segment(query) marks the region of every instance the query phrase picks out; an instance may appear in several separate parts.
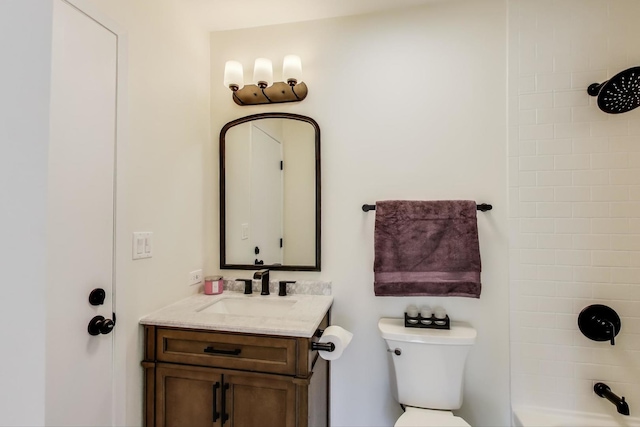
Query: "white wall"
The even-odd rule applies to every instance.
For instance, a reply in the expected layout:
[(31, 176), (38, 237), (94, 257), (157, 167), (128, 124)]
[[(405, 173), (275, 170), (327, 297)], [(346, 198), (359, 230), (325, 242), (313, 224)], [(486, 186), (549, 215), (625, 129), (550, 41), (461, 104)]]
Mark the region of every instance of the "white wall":
[(0, 194), (2, 198), (0, 213), (0, 280), (3, 294), (0, 300), (0, 339), (4, 351), (0, 365), (0, 425), (44, 425), (45, 308), (46, 250), (46, 189), (49, 124), (49, 104), (52, 14), (52, 3), (47, 1), (3, 0), (0, 4), (0, 49), (3, 59), (0, 69), (0, 176)]
[[(116, 330), (116, 367), (117, 407), (116, 420), (119, 424), (138, 425), (142, 424), (142, 336), (138, 321), (143, 315), (197, 291), (198, 287), (187, 287), (187, 274), (203, 265), (203, 146), (209, 143), (209, 35), (201, 29), (193, 26), (180, 7), (179, 2), (143, 0), (115, 0), (107, 2), (96, 0), (73, 0), (76, 5), (98, 13), (124, 30), (128, 52), (125, 72), (127, 85), (125, 106), (127, 110), (125, 134), (118, 145), (117, 254), (116, 309), (119, 321)], [(131, 261), (131, 237), (133, 231), (153, 231), (154, 247), (153, 259)]]
[[(510, 99), (509, 110), (509, 163), (511, 250), (512, 387), (514, 404), (529, 404), (614, 414), (616, 408), (593, 393), (593, 382), (605, 380), (618, 395), (625, 395), (630, 403), (640, 401), (640, 174), (640, 110), (613, 116), (600, 111), (585, 89), (592, 83), (605, 81), (615, 74), (640, 62), (639, 28), (640, 4), (632, 0), (557, 0), (542, 2), (535, 0), (511, 0), (509, 4)], [(614, 347), (605, 342), (589, 341), (577, 329), (577, 315), (585, 307), (594, 303), (610, 305), (622, 318), (622, 330)]]
[[(393, 425), (401, 411), (390, 395), (385, 344), (378, 334), (377, 323), (379, 316), (400, 316), (408, 303), (443, 305), (454, 319), (469, 320), (478, 330), (478, 340), (469, 357), (464, 408), (460, 412), (471, 425), (509, 425), (506, 151), (506, 3), (502, 1), (478, 1), (434, 2), (427, 6), (397, 12), (216, 33), (211, 33), (211, 100), (213, 141), (205, 149), (205, 194), (217, 195), (217, 136), (224, 123), (241, 116), (268, 111), (296, 112), (316, 119), (322, 131), (322, 269), (321, 273), (272, 272), (272, 278), (332, 280), (335, 300), (331, 319), (355, 333), (354, 341), (342, 358), (332, 363), (331, 404), (333, 426), (372, 426)], [(478, 220), (483, 270), (483, 291), (481, 299), (451, 298), (376, 298), (373, 294), (373, 237), (375, 213), (362, 213), (361, 205), (387, 199), (470, 199), (494, 204), (494, 211), (479, 214)], [(248, 82), (255, 57), (263, 56), (273, 59), (277, 77), (283, 56), (291, 52), (303, 58), (304, 80), (309, 86), (309, 96), (301, 103), (270, 106), (240, 107), (233, 103), (230, 91), (222, 86), (224, 61), (233, 58), (242, 62)], [(205, 202), (207, 273), (218, 270), (218, 198), (209, 196)], [(223, 276), (250, 277), (251, 272), (223, 271)]]

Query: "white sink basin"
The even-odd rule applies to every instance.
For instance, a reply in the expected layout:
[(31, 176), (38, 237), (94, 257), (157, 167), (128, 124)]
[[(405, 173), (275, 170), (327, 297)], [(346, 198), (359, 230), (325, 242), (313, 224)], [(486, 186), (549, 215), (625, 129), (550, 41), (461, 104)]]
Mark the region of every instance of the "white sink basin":
[(294, 306), (297, 301), (289, 299), (282, 299), (251, 297), (223, 298), (198, 310), (199, 312), (236, 315), (249, 316), (272, 317), (280, 317), (284, 315)]

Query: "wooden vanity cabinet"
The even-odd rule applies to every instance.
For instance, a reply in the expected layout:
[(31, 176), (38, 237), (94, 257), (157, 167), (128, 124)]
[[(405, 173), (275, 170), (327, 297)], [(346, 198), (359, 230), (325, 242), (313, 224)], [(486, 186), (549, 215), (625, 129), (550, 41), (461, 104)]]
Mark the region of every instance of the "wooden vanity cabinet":
[[(217, 427), (314, 427), (328, 426), (329, 363), (318, 356), (318, 351), (311, 351), (311, 345), (317, 338), (286, 337), (172, 328), (145, 325), (145, 359), (142, 363), (145, 371), (145, 426), (150, 427), (198, 426)], [(328, 325), (328, 314), (318, 328), (325, 329)]]

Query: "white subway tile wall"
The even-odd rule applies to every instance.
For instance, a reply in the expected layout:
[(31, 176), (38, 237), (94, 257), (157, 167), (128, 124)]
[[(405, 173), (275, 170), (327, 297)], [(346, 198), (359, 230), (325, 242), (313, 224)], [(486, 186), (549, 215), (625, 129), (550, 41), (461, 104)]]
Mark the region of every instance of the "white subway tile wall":
[[(509, 0), (509, 116), (510, 258), (512, 383), (513, 405), (526, 404), (591, 412), (614, 413), (616, 409), (592, 392), (594, 382), (605, 381), (618, 395), (625, 395), (631, 407), (640, 408), (640, 109), (618, 115), (610, 115), (599, 110), (595, 99), (585, 91), (591, 83), (604, 81), (626, 68), (640, 65), (640, 1), (634, 0)], [(610, 305), (622, 318), (622, 329), (615, 346), (586, 339), (577, 328), (577, 315), (585, 307), (594, 303)]]

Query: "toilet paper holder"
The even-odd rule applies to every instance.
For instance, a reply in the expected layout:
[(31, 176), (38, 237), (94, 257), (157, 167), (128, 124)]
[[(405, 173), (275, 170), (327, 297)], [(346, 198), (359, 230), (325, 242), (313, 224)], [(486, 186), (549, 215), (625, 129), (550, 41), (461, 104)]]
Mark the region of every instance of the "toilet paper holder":
[(335, 346), (333, 342), (320, 343), (316, 342), (312, 342), (311, 349), (315, 351), (316, 350), (323, 351), (332, 352), (335, 350)]
[[(312, 351), (317, 351), (315, 350), (322, 351), (333, 352), (335, 349), (335, 344), (331, 342), (323, 343), (316, 342), (312, 342), (311, 347)], [(325, 330), (323, 329), (317, 329), (315, 333), (314, 332), (314, 336), (318, 338), (322, 336)]]

